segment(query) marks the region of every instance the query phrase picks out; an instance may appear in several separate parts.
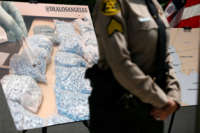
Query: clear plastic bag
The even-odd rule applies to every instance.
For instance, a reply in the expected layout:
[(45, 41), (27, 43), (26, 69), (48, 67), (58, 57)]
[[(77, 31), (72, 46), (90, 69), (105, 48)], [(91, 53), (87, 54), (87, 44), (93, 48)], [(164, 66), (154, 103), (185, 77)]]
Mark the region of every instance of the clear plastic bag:
[(61, 41), (59, 48), (59, 51), (64, 52), (73, 53), (83, 57), (83, 44), (82, 46), (80, 39), (76, 36), (78, 35), (73, 35), (75, 36), (71, 35), (73, 36), (67, 37)]
[(89, 45), (85, 47), (83, 51), (83, 58), (86, 59), (88, 64), (92, 65), (97, 63), (99, 58), (98, 49), (96, 45), (96, 47), (92, 45)]
[[(47, 64), (49, 64), (51, 59), (51, 55), (53, 48), (53, 42), (50, 40), (44, 35), (34, 35), (32, 36), (27, 38), (27, 43), (29, 47), (30, 47), (32, 51), (39, 51), (39, 53), (43, 53), (43, 57), (47, 59)], [(37, 50), (40, 48), (42, 50)], [(36, 55), (38, 54), (33, 54)]]
[(58, 112), (59, 114), (67, 117), (73, 120), (74, 121), (88, 120), (89, 118), (89, 110), (88, 99), (89, 95), (87, 95), (79, 93), (75, 93), (61, 90), (61, 91), (56, 93), (57, 105)]
[[(46, 69), (46, 60), (40, 56), (32, 58), (31, 56), (29, 59), (29, 57), (25, 51), (22, 51), (24, 52), (20, 55), (15, 54), (11, 57), (10, 62), (10, 72), (11, 74), (22, 75), (29, 76), (33, 78), (34, 79), (39, 82), (43, 82), (46, 83), (46, 75), (45, 77)], [(38, 48), (38, 51), (33, 51), (36, 53), (40, 53)], [(30, 59), (31, 57), (31, 61)]]
[(46, 126), (45, 122), (47, 121), (40, 117), (38, 115), (31, 112), (26, 109), (19, 103), (9, 100), (7, 100), (8, 104), (10, 108), (11, 114), (15, 123), (16, 128), (20, 131), (25, 130), (36, 128), (38, 128)]
[(53, 43), (54, 44), (60, 43), (59, 42), (57, 36), (55, 32), (55, 29), (47, 25), (37, 25), (36, 27), (35, 25), (33, 29), (34, 35), (40, 34), (38, 35), (44, 35), (50, 39)]
[(34, 35), (29, 37), (28, 36), (27, 41), (30, 47), (36, 47), (43, 48), (49, 52), (50, 54), (52, 51), (53, 47), (53, 43), (50, 39), (49, 41), (49, 38), (44, 35)]
[(56, 87), (60, 89), (69, 91), (74, 92), (76, 92), (84, 94), (90, 94), (91, 92), (90, 82), (84, 78), (85, 74), (85, 72), (86, 68), (80, 67), (64, 67), (56, 66)]
[(55, 64), (56, 66), (71, 67), (85, 67), (87, 66), (86, 62), (82, 57), (72, 53), (61, 52), (57, 52), (55, 58)]
[(27, 76), (9, 75), (5, 75), (1, 81), (2, 87), (6, 96), (7, 99), (20, 104), (26, 109), (34, 113), (37, 113), (42, 102), (42, 99), (43, 95), (41, 90), (38, 86), (37, 84), (31, 77)]
[(72, 34), (70, 35), (76, 34), (73, 24), (71, 23), (58, 20), (54, 20), (55, 25), (56, 29), (55, 27), (55, 33), (57, 34), (57, 38), (60, 43), (63, 39), (67, 38), (65, 37), (69, 35)]

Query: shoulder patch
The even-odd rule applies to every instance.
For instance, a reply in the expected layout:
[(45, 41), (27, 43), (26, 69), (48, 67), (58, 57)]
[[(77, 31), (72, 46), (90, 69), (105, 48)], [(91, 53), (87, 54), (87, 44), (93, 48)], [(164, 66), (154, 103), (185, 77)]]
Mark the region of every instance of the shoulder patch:
[(115, 32), (121, 32), (122, 34), (123, 30), (122, 24), (121, 24), (117, 21), (114, 19), (113, 18), (108, 26), (108, 30), (107, 28), (108, 35), (111, 35)]
[(103, 0), (102, 7), (102, 11), (104, 15), (109, 16), (116, 15), (120, 10), (120, 5), (118, 1), (119, 0)]

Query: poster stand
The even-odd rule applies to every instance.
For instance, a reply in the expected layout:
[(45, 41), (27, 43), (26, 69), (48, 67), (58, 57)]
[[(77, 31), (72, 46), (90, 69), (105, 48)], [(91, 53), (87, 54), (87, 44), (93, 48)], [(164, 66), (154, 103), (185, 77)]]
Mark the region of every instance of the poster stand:
[[(42, 129), (42, 133), (47, 133), (47, 127), (42, 127), (44, 128), (40, 128)], [(28, 130), (23, 130), (22, 133), (26, 133), (27, 131)]]
[(29, 0), (29, 3), (38, 3), (38, 1), (36, 0)]

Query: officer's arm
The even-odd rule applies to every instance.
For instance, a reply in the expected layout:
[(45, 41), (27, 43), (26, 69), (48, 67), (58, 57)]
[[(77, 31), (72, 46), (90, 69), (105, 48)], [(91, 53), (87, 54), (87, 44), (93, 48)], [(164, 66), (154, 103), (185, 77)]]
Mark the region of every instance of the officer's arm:
[(169, 72), (167, 74), (167, 84), (166, 88), (168, 92), (167, 91), (167, 96), (169, 100), (168, 104), (164, 107), (160, 109), (156, 108), (153, 108), (151, 112), (151, 115), (156, 119), (164, 120), (171, 114), (179, 108), (181, 104), (180, 95), (180, 87), (178, 82), (175, 77), (175, 74), (172, 67), (172, 63), (170, 59), (170, 55), (169, 53), (167, 54), (166, 63), (168, 64), (169, 68)]
[(168, 53), (166, 60), (167, 65), (168, 63), (169, 68), (169, 72), (167, 74), (167, 91), (168, 89), (167, 97), (170, 98), (180, 105), (181, 105), (181, 99), (180, 101), (181, 97), (180, 86), (175, 76), (174, 70), (172, 66), (172, 63), (170, 58), (170, 54)]
[(106, 43), (104, 47), (106, 52), (106, 58), (113, 72), (115, 77), (120, 83), (120, 84), (126, 88), (135, 95), (139, 97), (143, 102), (152, 104), (153, 106), (157, 107), (161, 107), (165, 106), (168, 101), (168, 100), (165, 94), (153, 81), (150, 76), (144, 74), (140, 69), (135, 63), (131, 61), (130, 54), (126, 47), (126, 42), (125, 38), (122, 33), (117, 32), (111, 36), (110, 37), (105, 39), (107, 43)]
[(100, 12), (95, 17), (95, 27), (99, 44), (103, 47), (107, 61), (112, 70), (115, 77), (121, 85), (139, 98), (144, 102), (147, 103), (151, 104), (155, 107), (159, 108), (163, 107), (167, 104), (168, 100), (167, 96), (166, 95), (157, 84), (155, 84), (151, 77), (147, 75), (144, 74), (141, 70), (131, 59), (129, 51), (125, 33), (126, 33), (126, 28), (121, 12), (111, 16), (107, 16)]

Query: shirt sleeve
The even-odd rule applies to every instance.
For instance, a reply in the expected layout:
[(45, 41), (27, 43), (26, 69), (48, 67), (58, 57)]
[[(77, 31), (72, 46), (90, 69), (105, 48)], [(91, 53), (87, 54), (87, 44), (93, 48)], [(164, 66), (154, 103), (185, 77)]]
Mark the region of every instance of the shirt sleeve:
[(173, 100), (178, 104), (179, 104), (180, 107), (181, 103), (181, 91), (180, 86), (175, 76), (175, 74), (174, 70), (172, 66), (171, 57), (169, 53), (167, 54), (166, 63), (167, 63), (169, 67), (169, 71), (166, 76), (167, 76), (167, 88), (166, 86), (167, 92), (167, 97), (172, 99)]
[[(108, 64), (112, 70), (113, 73), (117, 81), (125, 88), (130, 92), (136, 96), (142, 101), (145, 103), (147, 103), (151, 104), (155, 107), (160, 108), (164, 107), (167, 103), (168, 99), (166, 95), (160, 87), (154, 82), (150, 76), (144, 74), (144, 73), (131, 59), (130, 55), (130, 51), (128, 50), (128, 46), (126, 32), (126, 26), (124, 22), (121, 11), (120, 12), (116, 14), (111, 16), (107, 16), (101, 13), (100, 9), (95, 17), (95, 19), (94, 24), (98, 40), (98, 44), (102, 46), (105, 53), (105, 57)], [(111, 22), (113, 19), (120, 23), (123, 29), (123, 31), (118, 30), (119, 28), (115, 29), (113, 33), (111, 32), (113, 34), (108, 34), (108, 27)]]

